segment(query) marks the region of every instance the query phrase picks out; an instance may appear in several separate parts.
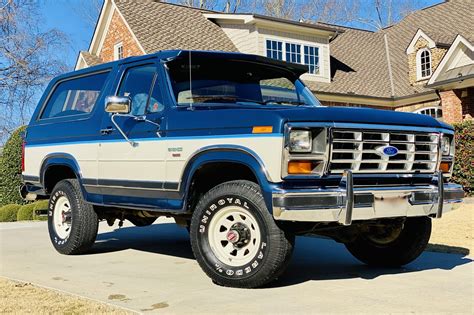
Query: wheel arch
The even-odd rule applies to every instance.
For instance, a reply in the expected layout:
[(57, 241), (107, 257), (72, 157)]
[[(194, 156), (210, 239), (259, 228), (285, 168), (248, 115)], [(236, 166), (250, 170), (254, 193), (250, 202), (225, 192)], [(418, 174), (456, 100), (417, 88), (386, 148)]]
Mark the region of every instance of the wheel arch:
[[(263, 161), (258, 156), (255, 152), (248, 148), (240, 146), (228, 145), (230, 146), (212, 146), (203, 148), (191, 156), (188, 160), (182, 173), (180, 186), (186, 202), (186, 208), (188, 205), (193, 183), (200, 171), (207, 167), (211, 167), (215, 166), (222, 170), (222, 165), (228, 166), (239, 167), (251, 173), (256, 183), (260, 186), (267, 206), (270, 212), (272, 211), (272, 201), (271, 197), (272, 185), (271, 179)], [(229, 178), (230, 180), (241, 179), (245, 179), (252, 180), (247, 173), (243, 172), (236, 178)]]
[(41, 164), (40, 175), (40, 183), (44, 188), (46, 193), (50, 194), (56, 183), (63, 179), (72, 178), (76, 178), (79, 182), (83, 193), (85, 193), (82, 185), (80, 168), (78, 163), (72, 155), (65, 153), (51, 153), (44, 158)]

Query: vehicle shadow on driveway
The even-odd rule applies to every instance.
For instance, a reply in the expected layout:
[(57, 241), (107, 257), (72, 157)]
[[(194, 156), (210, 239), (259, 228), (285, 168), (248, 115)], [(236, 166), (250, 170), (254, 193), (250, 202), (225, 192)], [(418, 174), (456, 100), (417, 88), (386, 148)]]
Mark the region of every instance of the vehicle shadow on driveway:
[[(366, 279), (373, 279), (383, 275), (409, 273), (435, 269), (450, 270), (465, 264), (472, 263), (472, 259), (458, 254), (452, 254), (425, 252), (416, 261), (401, 268), (379, 268), (369, 267), (354, 259), (343, 245), (328, 239), (309, 237), (297, 237), (294, 254), (287, 270), (281, 278), (269, 286), (276, 287), (289, 286), (313, 280), (329, 280), (359, 278)], [(99, 234), (96, 242), (89, 254), (94, 255), (131, 249), (141, 251), (189, 259), (194, 259), (186, 229), (173, 224), (155, 224), (147, 227), (124, 227), (111, 232)]]
[(111, 232), (103, 233), (98, 234), (96, 241), (89, 254), (96, 254), (120, 251), (130, 249), (183, 258), (194, 259), (189, 240), (189, 236), (186, 229), (173, 223), (155, 224), (143, 227), (126, 227), (118, 228)]
[(330, 280), (360, 278), (369, 280), (385, 275), (410, 273), (436, 269), (441, 270), (451, 270), (457, 267), (465, 264), (472, 263), (472, 259), (463, 255), (428, 252), (424, 252), (420, 257), (413, 262), (400, 268), (370, 267), (360, 262), (356, 259), (346, 250), (345, 246), (332, 240), (319, 238), (307, 237), (298, 237), (296, 242), (295, 251), (291, 262), (287, 270), (283, 276), (275, 282), (271, 284), (271, 287), (276, 287), (289, 286), (312, 280)]

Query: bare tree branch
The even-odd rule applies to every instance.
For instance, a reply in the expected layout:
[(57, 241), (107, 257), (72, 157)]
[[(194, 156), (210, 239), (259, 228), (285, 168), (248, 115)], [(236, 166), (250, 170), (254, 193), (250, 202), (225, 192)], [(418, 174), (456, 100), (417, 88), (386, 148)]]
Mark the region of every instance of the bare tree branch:
[(10, 132), (18, 126), (27, 122), (35, 106), (35, 102), (41, 94), (45, 84), (54, 76), (61, 72), (65, 71), (65, 66), (62, 60), (61, 52), (68, 41), (63, 33), (54, 29), (43, 31), (39, 29), (35, 21), (41, 20), (36, 8), (31, 1), (9, 0), (1, 2), (0, 11), (0, 143), (5, 141)]

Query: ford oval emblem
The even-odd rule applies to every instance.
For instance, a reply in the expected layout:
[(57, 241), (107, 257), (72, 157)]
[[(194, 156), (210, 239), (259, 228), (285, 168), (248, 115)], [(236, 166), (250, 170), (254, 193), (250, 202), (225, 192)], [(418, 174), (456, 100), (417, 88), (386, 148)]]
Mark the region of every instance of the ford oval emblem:
[(398, 154), (398, 149), (396, 147), (392, 146), (386, 146), (379, 148), (379, 153), (380, 151), (383, 155), (391, 157), (392, 156), (394, 156)]

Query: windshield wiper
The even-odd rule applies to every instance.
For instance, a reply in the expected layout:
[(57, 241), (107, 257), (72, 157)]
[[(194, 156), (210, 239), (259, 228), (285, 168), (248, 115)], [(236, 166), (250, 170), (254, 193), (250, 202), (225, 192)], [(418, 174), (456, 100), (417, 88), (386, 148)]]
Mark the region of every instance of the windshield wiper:
[(187, 100), (192, 100), (199, 103), (201, 102), (204, 103), (210, 101), (217, 101), (236, 102), (250, 102), (260, 104), (265, 104), (262, 102), (260, 102), (256, 100), (244, 98), (233, 95), (196, 95), (192, 96), (186, 97)]
[(272, 104), (270, 103), (285, 105), (285, 104), (292, 105), (307, 105), (306, 103), (298, 101), (287, 101), (271, 100), (271, 99), (263, 102), (263, 104), (267, 105), (268, 104)]

